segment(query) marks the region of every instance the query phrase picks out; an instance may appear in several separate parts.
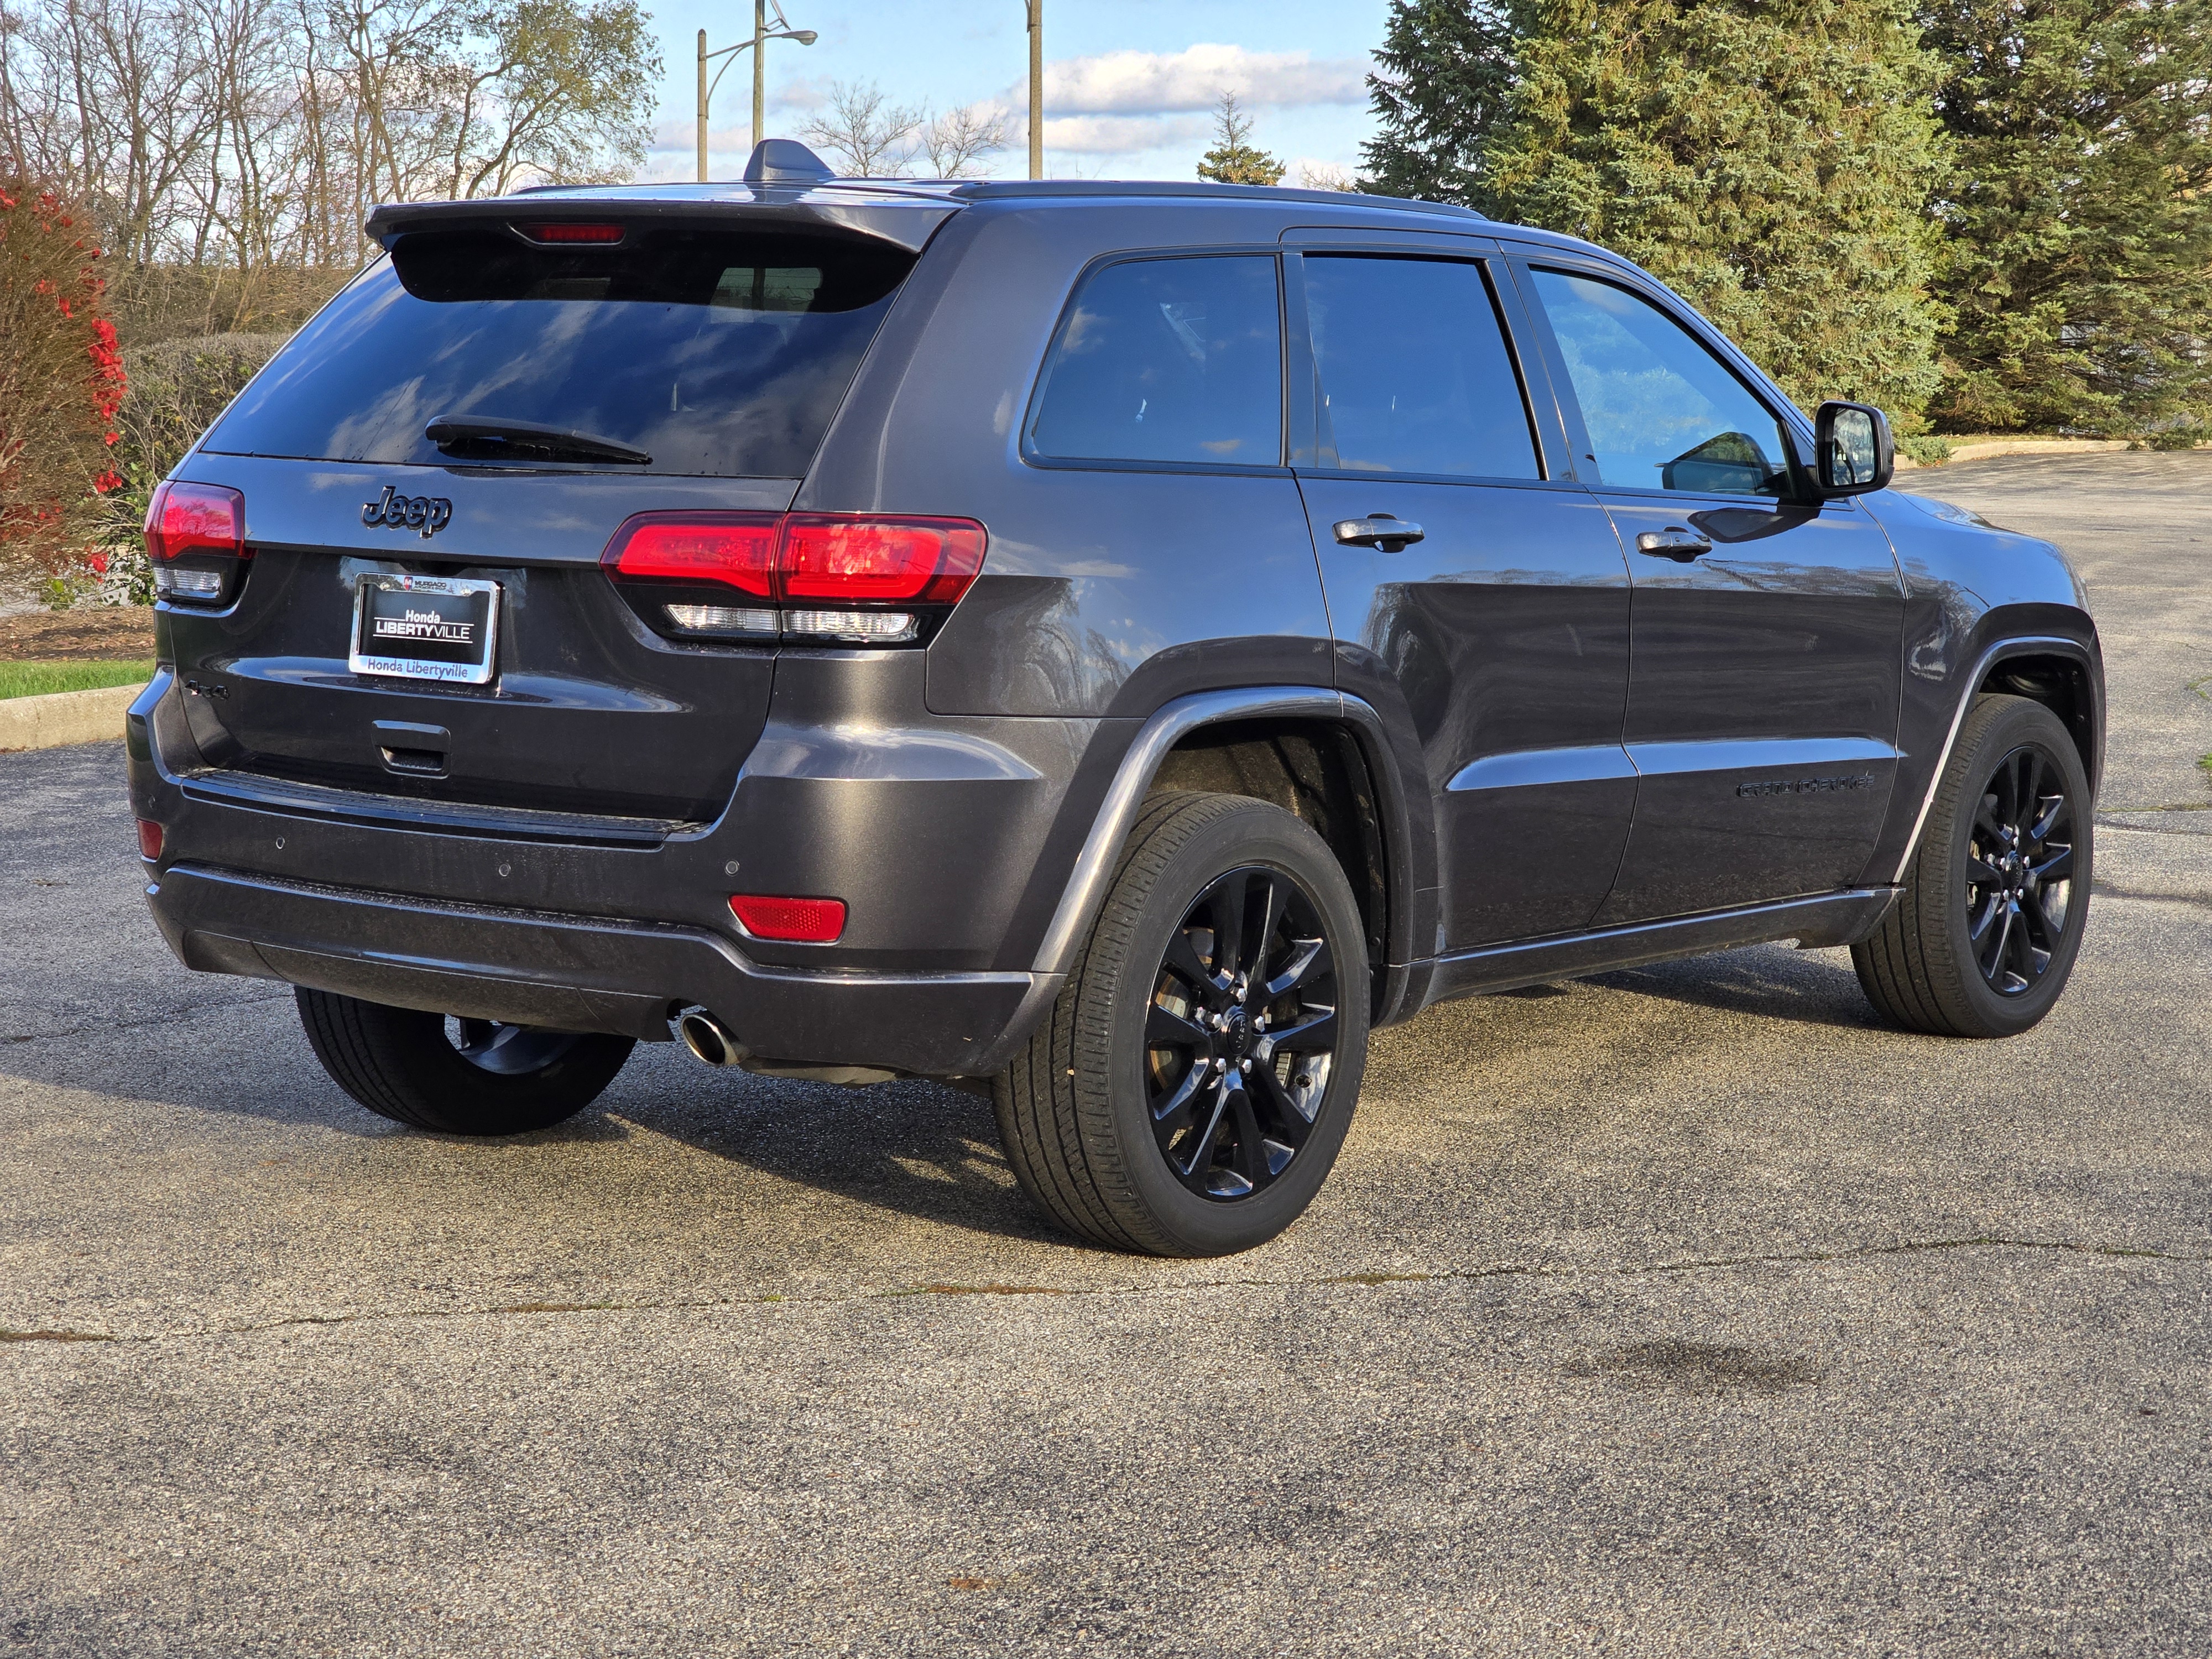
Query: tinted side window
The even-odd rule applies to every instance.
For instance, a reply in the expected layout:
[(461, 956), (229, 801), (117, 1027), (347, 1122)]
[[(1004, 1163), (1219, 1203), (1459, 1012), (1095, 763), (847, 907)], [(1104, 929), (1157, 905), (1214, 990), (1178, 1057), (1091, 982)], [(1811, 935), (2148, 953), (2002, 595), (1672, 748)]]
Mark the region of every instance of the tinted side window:
[(1052, 458), (1270, 465), (1281, 463), (1281, 355), (1275, 258), (1231, 255), (1132, 261), (1105, 267), (1087, 281), (1054, 344), (1030, 436), (1036, 453)]
[(1603, 484), (1633, 488), (1777, 495), (1790, 493), (1784, 459), (1788, 453), (1778, 422), (1703, 344), (1657, 307), (1612, 283), (1555, 270), (1538, 270), (1533, 273), (1583, 416)]
[(390, 258), (350, 285), (286, 346), (204, 441), (213, 451), (325, 459), (447, 465), (453, 459), (424, 437), (425, 424), (445, 415), (520, 421), (586, 433), (649, 453), (653, 473), (802, 477), (914, 258), (902, 248), (776, 234), (672, 228), (644, 231), (620, 248), (532, 247), (501, 232), (459, 231), (403, 237)]
[(1332, 432), (1337, 465), (1351, 470), (1523, 478), (1540, 477), (1527, 410), (1484, 274), (1474, 263), (1351, 256), (1309, 256), (1304, 262), (1310, 322), (1321, 382), (1325, 463)]

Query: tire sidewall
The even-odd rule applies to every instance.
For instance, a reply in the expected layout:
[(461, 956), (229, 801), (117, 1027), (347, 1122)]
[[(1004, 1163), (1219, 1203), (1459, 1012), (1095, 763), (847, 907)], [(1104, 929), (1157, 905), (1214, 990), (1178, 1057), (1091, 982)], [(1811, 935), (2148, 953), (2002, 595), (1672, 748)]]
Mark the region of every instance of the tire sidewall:
[[(1935, 868), (1923, 871), (1925, 896), (1936, 902), (1948, 944), (1959, 967), (1958, 983), (1973, 1018), (1991, 1036), (2010, 1036), (2028, 1030), (2046, 1016), (2066, 987), (2086, 931), (2094, 866), (2094, 811), (2084, 769), (2070, 735), (2049, 710), (2024, 698), (1993, 697), (1971, 717), (1966, 742), (1946, 784), (1950, 817)], [(2037, 985), (2019, 997), (2002, 997), (1989, 986), (1978, 968), (1964, 901), (1968, 852), (1979, 795), (1998, 763), (2016, 749), (2032, 743), (2046, 751), (2060, 767), (2073, 810), (2075, 862), (2069, 886), (2068, 921), (2059, 949)]]
[[(1369, 987), (1364, 927), (1348, 884), (1326, 842), (1297, 818), (1264, 802), (1247, 801), (1201, 825), (1174, 851), (1139, 904), (1127, 956), (1112, 988), (1107, 1073), (1113, 1138), (1121, 1150), (1125, 1178), (1176, 1253), (1212, 1256), (1249, 1249), (1284, 1231), (1304, 1211), (1326, 1180), (1349, 1127), (1360, 1087), (1366, 1054)], [(1176, 1176), (1158, 1147), (1147, 1100), (1143, 1033), (1167, 941), (1205, 887), (1231, 869), (1265, 867), (1294, 879), (1320, 910), (1336, 969), (1339, 1037), (1328, 1084), (1310, 1139), (1282, 1176), (1251, 1197), (1227, 1202), (1207, 1200), (1193, 1193)]]

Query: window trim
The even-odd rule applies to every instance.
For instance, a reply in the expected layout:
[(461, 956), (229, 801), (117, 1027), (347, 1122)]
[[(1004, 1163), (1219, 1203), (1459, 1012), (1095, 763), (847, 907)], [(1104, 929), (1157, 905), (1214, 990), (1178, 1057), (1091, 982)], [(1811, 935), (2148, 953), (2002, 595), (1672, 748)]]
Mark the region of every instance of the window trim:
[[(1553, 464), (1553, 441), (1538, 412), (1540, 405), (1528, 361), (1516, 334), (1516, 292), (1488, 267), (1502, 258), (1495, 248), (1362, 245), (1354, 232), (1336, 245), (1303, 243), (1286, 255), (1285, 292), (1295, 294), (1299, 382), (1310, 404), (1302, 437), (1293, 434), (1292, 453), (1310, 454), (1311, 461), (1293, 460), (1293, 469), (1302, 475), (1331, 478), (1531, 488), (1565, 483)], [(1313, 342), (1306, 288), (1305, 261), (1310, 256), (1474, 265), (1487, 295), (1519, 394), (1537, 471), (1535, 477), (1465, 473), (1420, 473), (1328, 465), (1322, 463), (1320, 368)]]
[[(1745, 374), (1738, 354), (1690, 306), (1653, 284), (1632, 280), (1630, 272), (1598, 263), (1545, 252), (1513, 252), (1507, 259), (1559, 398), (1577, 477), (1594, 493), (1663, 501), (1691, 499), (1737, 502), (1763, 501), (1806, 508), (1823, 505), (1819, 496), (1806, 489), (1804, 424), (1794, 404)], [(1603, 283), (1620, 289), (1647, 304), (1680, 327), (1774, 421), (1786, 451), (1784, 462), (1792, 489), (1787, 495), (1770, 496), (1729, 492), (1671, 490), (1649, 486), (1607, 482), (1586, 475), (1596, 466), (1588, 426), (1553, 327), (1533, 277), (1544, 270)]]
[[(1274, 245), (1228, 244), (1115, 251), (1088, 260), (1073, 280), (1034, 375), (1029, 399), (1019, 428), (1018, 457), (1024, 465), (1043, 471), (1115, 471), (1207, 476), (1291, 477), (1288, 458), (1292, 356), (1282, 253)], [(1065, 457), (1044, 453), (1036, 447), (1034, 428), (1041, 415), (1061, 344), (1081, 297), (1091, 283), (1107, 269), (1121, 264), (1223, 257), (1265, 258), (1275, 267), (1279, 350), (1278, 458), (1275, 463), (1173, 461), (1114, 458)]]

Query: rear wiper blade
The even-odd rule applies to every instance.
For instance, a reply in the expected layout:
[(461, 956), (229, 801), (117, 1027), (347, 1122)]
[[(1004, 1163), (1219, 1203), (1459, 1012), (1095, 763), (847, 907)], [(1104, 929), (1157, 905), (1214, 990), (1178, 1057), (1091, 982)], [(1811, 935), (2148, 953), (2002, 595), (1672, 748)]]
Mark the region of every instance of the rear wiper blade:
[(443, 416), (434, 419), (424, 428), (424, 436), (446, 453), (481, 458), (540, 460), (595, 460), (642, 465), (653, 463), (650, 453), (601, 437), (532, 422), (478, 416)]

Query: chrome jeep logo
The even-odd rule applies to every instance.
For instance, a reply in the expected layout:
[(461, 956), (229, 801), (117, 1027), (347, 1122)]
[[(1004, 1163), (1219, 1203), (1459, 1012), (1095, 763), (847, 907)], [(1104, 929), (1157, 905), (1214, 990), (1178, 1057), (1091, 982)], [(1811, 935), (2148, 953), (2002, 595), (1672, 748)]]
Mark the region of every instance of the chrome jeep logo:
[(449, 524), (453, 507), (449, 498), (396, 495), (394, 486), (386, 486), (380, 499), (365, 504), (362, 512), (362, 523), (368, 527), (381, 526), (396, 529), (416, 529), (425, 540)]

